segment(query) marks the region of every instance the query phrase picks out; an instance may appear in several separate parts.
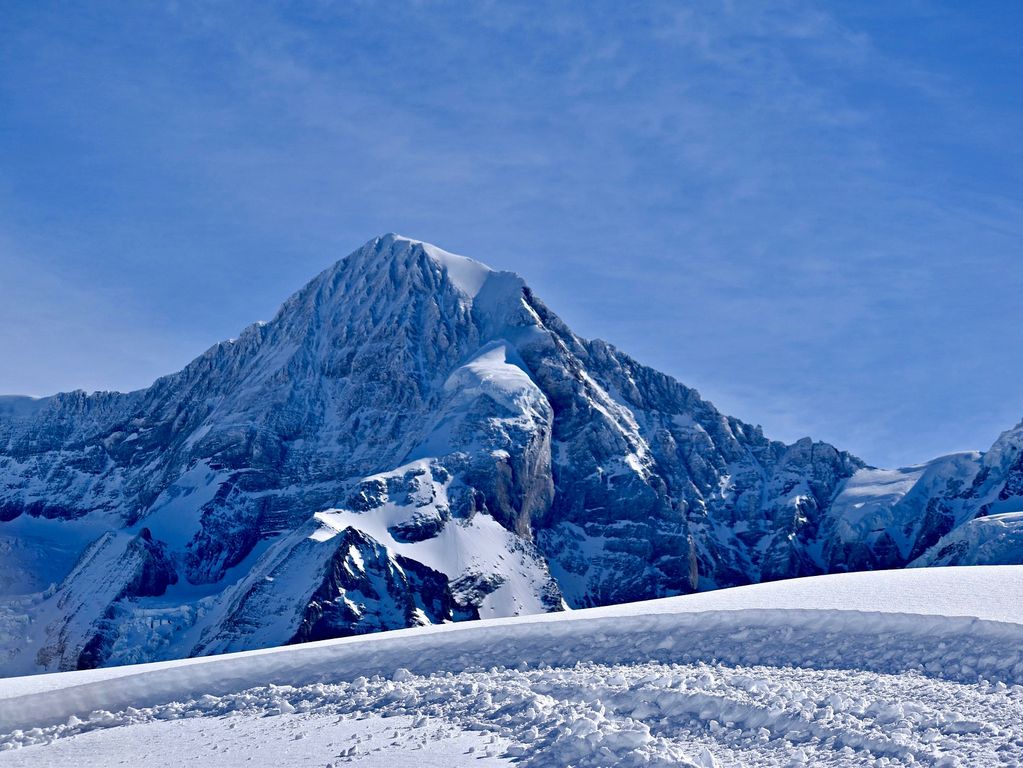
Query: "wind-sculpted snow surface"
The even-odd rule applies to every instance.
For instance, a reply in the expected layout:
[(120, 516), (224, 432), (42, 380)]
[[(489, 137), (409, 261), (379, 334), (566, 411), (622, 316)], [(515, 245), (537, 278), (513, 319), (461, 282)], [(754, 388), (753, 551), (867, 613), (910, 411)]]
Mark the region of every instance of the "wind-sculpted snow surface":
[[(611, 766), (1019, 766), (1023, 758), (1023, 566), (1006, 566), (829, 576), (586, 611), (419, 629), (205, 659), (10, 680), (0, 705), (0, 764), (29, 767), (63, 762), (97, 766), (131, 755), (137, 764), (172, 767), (186, 758), (220, 765), (269, 764)], [(776, 601), (804, 608), (767, 608)]]
[(276, 316), (207, 351), (181, 371), (132, 394), (69, 392), (42, 399), (0, 397), (0, 674), (85, 668), (215, 653), (451, 621), (605, 605), (790, 577), (921, 564), (1017, 561), (1014, 534), (976, 524), (975, 518), (1019, 511), (1023, 497), (1023, 426), (1004, 434), (989, 452), (948, 456), (921, 467), (889, 471), (868, 468), (853, 456), (807, 437), (790, 446), (765, 438), (760, 429), (722, 414), (690, 388), (637, 363), (605, 342), (580, 339), (515, 276), (395, 234), (373, 240), (327, 270), (286, 301)]

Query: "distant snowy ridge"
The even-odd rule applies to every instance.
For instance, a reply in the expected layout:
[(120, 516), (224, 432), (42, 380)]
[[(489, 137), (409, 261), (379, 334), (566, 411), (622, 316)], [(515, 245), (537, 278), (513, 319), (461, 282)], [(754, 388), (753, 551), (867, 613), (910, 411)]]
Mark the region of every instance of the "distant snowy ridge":
[(805, 438), (789, 446), (766, 438), (758, 428), (722, 414), (690, 388), (636, 362), (607, 343), (579, 338), (515, 275), (401, 236), (385, 234), (321, 273), (286, 302), (271, 322), (255, 324), (147, 389), (125, 394), (72, 392), (41, 399), (0, 397), (0, 675), (153, 661), (448, 622), (604, 605), (819, 573), (919, 565), (1023, 561), (1014, 513), (1023, 509), (1023, 425), (1005, 433), (987, 453), (955, 454), (909, 470), (877, 470), (830, 445)]

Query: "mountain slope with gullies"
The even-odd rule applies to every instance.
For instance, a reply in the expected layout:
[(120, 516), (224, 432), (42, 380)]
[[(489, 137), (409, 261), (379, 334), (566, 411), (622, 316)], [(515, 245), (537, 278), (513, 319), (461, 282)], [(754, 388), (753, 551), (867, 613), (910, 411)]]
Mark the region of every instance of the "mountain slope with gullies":
[(72, 669), (240, 650), (420, 625), (619, 603), (781, 578), (926, 563), (983, 562), (987, 551), (1012, 560), (1012, 544), (990, 543), (1012, 523), (957, 537), (977, 517), (1014, 512), (1023, 492), (1023, 427), (1005, 434), (990, 452), (949, 456), (914, 469), (878, 470), (828, 444), (803, 439), (789, 446), (769, 439), (757, 428), (720, 413), (694, 390), (637, 362), (607, 343), (578, 337), (516, 276), (395, 234), (374, 239), (324, 272), (284, 303), (276, 316), (209, 350), (183, 369), (137, 392), (0, 398), (0, 675)]

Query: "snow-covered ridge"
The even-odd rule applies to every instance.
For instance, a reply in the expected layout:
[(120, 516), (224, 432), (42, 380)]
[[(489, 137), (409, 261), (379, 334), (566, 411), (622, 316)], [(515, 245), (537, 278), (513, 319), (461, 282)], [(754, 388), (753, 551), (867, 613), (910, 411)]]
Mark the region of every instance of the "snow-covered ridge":
[(246, 758), (331, 760), (372, 766), (410, 762), (428, 738), (442, 753), (449, 738), (463, 746), (446, 758), (446, 765), (664, 765), (997, 765), (1014, 752), (1023, 715), (1023, 615), (1023, 566), (1005, 566), (837, 575), (567, 613), (432, 627), (200, 659), (8, 680), (0, 693), (0, 748), (7, 749), (5, 764), (33, 766), (73, 755), (79, 744), (95, 759), (155, 740), (145, 763), (168, 766), (180, 757), (158, 748), (176, 739), (181, 749), (205, 750), (223, 765), (245, 764)]
[(33, 417), (46, 405), (49, 398), (17, 395), (0, 395), (0, 416), (14, 420)]
[[(215, 345), (182, 369), (133, 394), (68, 392), (44, 399), (0, 398), (0, 675), (150, 661), (463, 620), (604, 605), (820, 573), (905, 567), (910, 564), (1020, 561), (1015, 525), (982, 525), (977, 518), (1023, 509), (1023, 431), (1008, 431), (990, 452), (948, 456), (906, 471), (871, 470), (853, 455), (808, 438), (788, 446), (766, 438), (758, 428), (722, 414), (693, 390), (640, 364), (610, 345), (576, 336), (518, 277), (393, 233), (375, 238), (324, 271), (286, 301), (271, 321), (250, 326), (231, 342)], [(116, 552), (131, 552), (131, 568), (115, 568)]]

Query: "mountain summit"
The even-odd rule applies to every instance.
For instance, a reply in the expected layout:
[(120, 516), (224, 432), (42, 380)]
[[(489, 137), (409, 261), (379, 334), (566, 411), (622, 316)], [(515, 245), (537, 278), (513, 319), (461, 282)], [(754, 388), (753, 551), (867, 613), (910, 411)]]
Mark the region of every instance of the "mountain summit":
[(805, 439), (790, 446), (767, 439), (758, 428), (722, 414), (693, 390), (629, 358), (606, 342), (578, 338), (517, 276), (391, 233), (373, 240), (319, 275), (286, 301), (272, 321), (250, 326), (235, 340), (217, 344), (182, 370), (132, 394), (71, 392), (41, 399), (0, 398), (0, 674), (89, 667), (244, 649), (440, 622), (616, 603), (793, 576), (924, 563), (1002, 562), (1020, 557), (1023, 527), (1013, 514), (1023, 494), (1023, 429), (1007, 432), (989, 453), (958, 454), (910, 470), (876, 470), (830, 445)]

